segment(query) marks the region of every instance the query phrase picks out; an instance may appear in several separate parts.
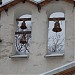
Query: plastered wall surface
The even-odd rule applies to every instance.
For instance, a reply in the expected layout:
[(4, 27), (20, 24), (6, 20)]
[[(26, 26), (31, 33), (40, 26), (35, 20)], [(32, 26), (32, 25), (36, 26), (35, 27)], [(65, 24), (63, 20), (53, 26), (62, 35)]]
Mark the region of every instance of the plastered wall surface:
[[(35, 6), (31, 4), (26, 2), (25, 4), (21, 3), (18, 4), (9, 9), (8, 13), (8, 17), (4, 11), (3, 11), (1, 15), (0, 26), (1, 26), (0, 31), (0, 38), (2, 38), (2, 43), (0, 43), (0, 74), (17, 74), (15, 75), (22, 74), (39, 74), (43, 73), (47, 71), (49, 71), (55, 68), (70, 62), (74, 61), (74, 48), (75, 50), (74, 45), (75, 45), (74, 40), (74, 32), (75, 28), (74, 26), (75, 22), (74, 24), (75, 11), (73, 12), (72, 13), (73, 6), (70, 4), (62, 1), (56, 2), (54, 1), (52, 2), (47, 5), (43, 7), (42, 8), (40, 14), (38, 11), (37, 7), (35, 7)], [(65, 33), (65, 53), (63, 57), (50, 57), (46, 58), (44, 57), (47, 51), (47, 47), (48, 33), (48, 19), (49, 15), (53, 13), (54, 12), (59, 12), (57, 11), (62, 12), (64, 12), (65, 16), (65, 28), (66, 26)], [(32, 16), (31, 22), (32, 26), (32, 38), (30, 46), (30, 53), (29, 58), (9, 58), (9, 56), (12, 52), (13, 54), (15, 53), (14, 40), (14, 35), (17, 27), (16, 18), (18, 18), (23, 15), (25, 15), (26, 14), (31, 14)]]

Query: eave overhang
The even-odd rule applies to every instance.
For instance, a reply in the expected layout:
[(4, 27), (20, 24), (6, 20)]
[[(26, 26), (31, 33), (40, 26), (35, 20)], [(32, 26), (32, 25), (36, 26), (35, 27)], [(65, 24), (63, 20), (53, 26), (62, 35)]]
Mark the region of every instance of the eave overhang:
[[(39, 6), (41, 7), (45, 5), (46, 5), (52, 1), (54, 0), (43, 0), (39, 2), (37, 2), (30, 0), (14, 0), (6, 4), (1, 6), (0, 8), (0, 12), (1, 12), (6, 9), (8, 9), (12, 7), (21, 2), (23, 3), (28, 2), (36, 6), (40, 5)], [(74, 4), (74, 1), (72, 0), (62, 0), (69, 3)], [(60, 0), (56, 0), (54, 1), (58, 1)]]

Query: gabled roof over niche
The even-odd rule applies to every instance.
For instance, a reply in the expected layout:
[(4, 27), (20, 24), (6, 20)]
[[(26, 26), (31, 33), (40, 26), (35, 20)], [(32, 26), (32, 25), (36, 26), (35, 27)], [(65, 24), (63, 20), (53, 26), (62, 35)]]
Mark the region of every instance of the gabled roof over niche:
[[(38, 9), (47, 4), (51, 2), (52, 1), (61, 1), (59, 0), (13, 0), (3, 5), (1, 5), (0, 10), (0, 12), (13, 6), (21, 2), (23, 3), (28, 2), (38, 7)], [(73, 0), (61, 0), (72, 4), (75, 6), (75, 1)]]

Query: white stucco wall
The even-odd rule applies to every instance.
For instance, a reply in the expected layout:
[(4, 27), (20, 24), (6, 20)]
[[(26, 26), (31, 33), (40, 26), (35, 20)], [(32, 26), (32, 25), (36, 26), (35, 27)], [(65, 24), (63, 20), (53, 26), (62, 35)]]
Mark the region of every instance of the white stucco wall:
[[(65, 64), (70, 62), (73, 61), (74, 61), (74, 44), (75, 46), (74, 41), (74, 19), (75, 13), (74, 15), (75, 10), (74, 12), (72, 12), (73, 6), (70, 4), (62, 1), (56, 2), (54, 1), (50, 3), (49, 4), (44, 6), (45, 7), (42, 7), (41, 11), (39, 14), (37, 7), (36, 7), (33, 5), (26, 2), (25, 4), (21, 3), (18, 4), (9, 9), (8, 13), (8, 17), (4, 11), (3, 11), (1, 15), (0, 25), (2, 25), (0, 31), (0, 35), (1, 33), (0, 37), (1, 37), (3, 41), (4, 42), (0, 43), (0, 74), (39, 74), (47, 71), (51, 71), (50, 70)], [(66, 13), (65, 14), (66, 21), (65, 19), (66, 26), (65, 24), (66, 28), (65, 33), (66, 33), (65, 38), (65, 55), (62, 57), (52, 57), (46, 58), (44, 57), (47, 51), (47, 47), (48, 33), (47, 35), (48, 31), (48, 18), (51, 13), (56, 12), (58, 11)], [(14, 43), (14, 34), (16, 30), (17, 25), (15, 20), (22, 15), (27, 14), (27, 13), (32, 15), (31, 23), (32, 25), (32, 38), (30, 48), (30, 54), (29, 58), (9, 58), (9, 56), (10, 54), (15, 52)]]

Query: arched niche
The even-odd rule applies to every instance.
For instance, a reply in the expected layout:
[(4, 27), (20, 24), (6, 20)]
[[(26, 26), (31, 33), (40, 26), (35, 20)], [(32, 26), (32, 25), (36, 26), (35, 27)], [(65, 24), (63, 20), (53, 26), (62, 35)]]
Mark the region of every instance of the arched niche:
[[(58, 56), (62, 55), (63, 57), (64, 53), (65, 41), (65, 20), (57, 20), (53, 21), (49, 21), (48, 34), (48, 54), (52, 56), (53, 55), (57, 56), (58, 54)], [(64, 16), (65, 18), (64, 13), (60, 12), (56, 12), (52, 14), (51, 14), (49, 18), (64, 18)], [(56, 24), (60, 27), (59, 28), (55, 26), (57, 25), (55, 25), (56, 21), (58, 24)], [(59, 31), (57, 32), (56, 28), (58, 28)], [(60, 29), (61, 29), (61, 30), (60, 31)]]
[[(14, 17), (14, 26), (12, 32), (13, 42), (12, 55), (16, 55), (16, 51), (15, 42), (15, 31), (16, 33), (18, 26), (19, 28), (21, 27), (17, 25), (20, 24), (21, 26), (22, 22), (19, 22), (15, 20), (18, 18), (31, 18), (32, 14), (32, 13), (31, 9), (22, 7), (21, 5), (19, 8), (18, 6), (15, 10)], [(31, 22), (29, 22), (25, 21), (27, 27), (28, 22), (29, 23), (31, 24)]]
[[(48, 18), (52, 18), (50, 17), (54, 13), (58, 12), (58, 13), (61, 12), (62, 14), (64, 14), (64, 18), (66, 18), (65, 14), (68, 8), (69, 9), (69, 5), (71, 6), (70, 9), (73, 6), (69, 4), (70, 4), (63, 1), (59, 1), (59, 2), (58, 1), (53, 1), (49, 4), (47, 6), (43, 7), (46, 10), (46, 13)], [(48, 56), (51, 56), (48, 54), (48, 44), (47, 44), (47, 54)], [(49, 21), (48, 21), (48, 28), (49, 28)], [(63, 22), (60, 22), (60, 24)], [(64, 54), (64, 51), (63, 51), (63, 54)], [(59, 15), (58, 17), (60, 17)], [(64, 49), (65, 50), (65, 48)], [(54, 16), (53, 16), (54, 17)], [(65, 22), (64, 23), (65, 23)], [(54, 25), (53, 25), (54, 26)], [(65, 30), (65, 29), (64, 30)], [(65, 32), (66, 33), (66, 32)], [(65, 35), (65, 34), (64, 35)], [(66, 37), (66, 36), (65, 36)], [(48, 42), (48, 41), (47, 42)], [(62, 55), (63, 56), (63, 55)]]
[[(57, 2), (59, 1), (53, 1), (45, 7), (44, 8), (46, 11), (47, 17), (49, 18), (51, 14), (56, 12), (60, 12), (64, 13), (65, 19), (65, 40), (66, 38), (65, 43), (65, 49), (64, 47), (65, 54), (65, 58), (69, 57), (68, 58), (72, 55), (73, 55), (73, 49), (74, 51), (73, 47), (74, 49), (74, 45), (73, 41), (70, 41), (73, 39), (69, 40), (68, 41), (69, 38), (74, 37), (73, 34), (74, 28), (73, 30), (74, 26), (73, 22), (74, 24), (73, 19), (74, 21), (73, 14), (72, 10), (73, 12), (72, 8), (73, 8), (72, 4), (66, 3), (68, 2), (61, 1)], [(69, 51), (70, 56), (67, 54)], [(69, 29), (72, 28), (72, 30)], [(49, 26), (49, 21), (48, 24)], [(68, 47), (67, 45), (68, 42)], [(47, 56), (49, 56), (48, 54)], [(70, 18), (71, 18), (71, 19), (70, 20)], [(71, 43), (70, 44), (70, 42), (71, 42)], [(47, 46), (48, 46), (48, 45), (47, 44)], [(71, 46), (71, 47), (70, 48), (70, 46)], [(48, 48), (47, 49), (48, 51)], [(68, 49), (68, 50), (67, 51), (67, 49)], [(72, 50), (72, 51), (71, 52), (71, 50)], [(48, 53), (48, 52), (47, 51), (47, 53)]]

